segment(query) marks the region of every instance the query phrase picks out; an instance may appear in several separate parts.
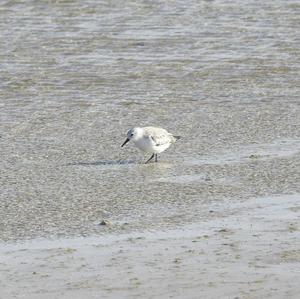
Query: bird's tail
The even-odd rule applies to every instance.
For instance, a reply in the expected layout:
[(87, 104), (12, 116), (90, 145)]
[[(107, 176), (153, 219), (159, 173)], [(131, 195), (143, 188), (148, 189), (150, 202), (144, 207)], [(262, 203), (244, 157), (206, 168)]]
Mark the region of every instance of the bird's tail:
[(178, 140), (182, 138), (181, 136), (172, 136), (176, 139), (174, 140)]

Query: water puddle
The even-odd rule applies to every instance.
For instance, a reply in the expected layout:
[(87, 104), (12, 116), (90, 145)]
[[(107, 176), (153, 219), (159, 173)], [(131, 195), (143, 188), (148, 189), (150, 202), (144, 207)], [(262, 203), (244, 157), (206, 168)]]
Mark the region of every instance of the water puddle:
[(300, 152), (300, 140), (279, 140), (272, 143), (266, 144), (254, 144), (242, 147), (238, 150), (232, 150), (211, 156), (205, 156), (201, 159), (193, 160), (190, 163), (194, 165), (198, 165), (209, 164), (219, 165), (235, 163), (243, 163), (258, 160), (269, 160), (277, 158), (284, 158), (294, 156)]
[(138, 164), (140, 164), (133, 160), (103, 160), (99, 161), (90, 161), (74, 162), (66, 164), (68, 166), (108, 166), (121, 165)]
[(211, 181), (211, 179), (203, 174), (194, 174), (190, 175), (183, 175), (167, 177), (157, 179), (156, 182), (175, 183), (184, 184), (198, 182), (207, 182)]

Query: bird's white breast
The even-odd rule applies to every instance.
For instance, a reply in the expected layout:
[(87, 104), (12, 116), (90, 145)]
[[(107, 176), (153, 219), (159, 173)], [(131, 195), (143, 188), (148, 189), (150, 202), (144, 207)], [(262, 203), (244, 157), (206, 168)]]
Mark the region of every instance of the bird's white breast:
[(166, 143), (161, 145), (156, 145), (153, 140), (149, 137), (147, 136), (134, 141), (135, 144), (140, 150), (151, 153), (160, 153), (167, 149), (170, 145), (170, 143)]
[(134, 141), (135, 145), (141, 150), (146, 152), (150, 152), (153, 153), (154, 143), (150, 138), (142, 137), (144, 138), (139, 138), (138, 140)]

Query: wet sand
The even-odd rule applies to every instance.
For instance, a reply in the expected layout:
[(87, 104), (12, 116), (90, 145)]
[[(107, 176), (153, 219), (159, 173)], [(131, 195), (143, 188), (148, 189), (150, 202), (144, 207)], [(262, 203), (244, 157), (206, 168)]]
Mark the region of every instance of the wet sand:
[(300, 194), (282, 196), (250, 199), (245, 203), (217, 203), (209, 207), (219, 216), (198, 223), (172, 230), (149, 232), (138, 232), (130, 234), (83, 238), (50, 240), (35, 240), (24, 243), (1, 246), (1, 270), (0, 274), (1, 298), (105, 298), (262, 298), (298, 298), (300, 291), (299, 281), (300, 251), (299, 243), (300, 233), (299, 220)]
[[(41, 4), (34, 0), (20, 1), (11, 0), (4, 3), (0, 13), (0, 52), (2, 57), (0, 116), (1, 121), (0, 136), (0, 239), (4, 242), (40, 238), (60, 238), (167, 229), (171, 229), (210, 217), (203, 205), (220, 201), (231, 201), (279, 194), (300, 193), (300, 150), (299, 53), (297, 6), (293, 1), (265, 1), (260, 4), (250, 0), (245, 3), (221, 1), (192, 1), (159, 2), (153, 5), (133, 0), (124, 7), (119, 1), (103, 3), (96, 1), (51, 1)], [(161, 155), (157, 164), (143, 165), (148, 157), (129, 144), (125, 149), (120, 147), (130, 126), (160, 126), (183, 138)], [(103, 227), (98, 225), (103, 220), (110, 221), (112, 225)]]
[[(122, 1), (19, 1), (4, 1), (0, 8), (0, 158), (0, 299), (25, 298), (224, 298), (228, 299), (279, 298), (296, 298), (299, 293), (299, 229), (300, 159), (299, 4), (292, 0), (240, 1), (128, 1), (125, 6)], [(160, 126), (183, 137), (159, 157), (159, 163), (143, 164), (148, 157), (129, 144), (125, 149), (120, 147), (130, 126)]]

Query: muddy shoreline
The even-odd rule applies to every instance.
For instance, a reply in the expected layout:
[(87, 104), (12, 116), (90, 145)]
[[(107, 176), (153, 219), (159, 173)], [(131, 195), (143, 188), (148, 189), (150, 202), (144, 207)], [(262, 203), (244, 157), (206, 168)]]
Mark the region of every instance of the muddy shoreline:
[[(221, 298), (229, 299), (294, 298), (299, 292), (299, 214), (298, 197), (300, 193), (299, 4), (292, 0), (262, 1), (136, 1), (66, 1), (6, 0), (0, 6), (0, 213), (0, 299), (105, 298)], [(148, 158), (130, 144), (125, 148), (120, 148), (128, 129), (135, 126), (159, 126), (182, 138), (159, 156), (159, 163), (142, 164)]]
[(1, 269), (0, 274), (1, 298), (81, 298), (85, 297), (94, 298), (199, 298), (199, 296), (207, 298), (297, 298), (300, 291), (298, 282), (300, 277), (299, 270), (300, 259), (299, 242), (300, 233), (299, 226), (299, 194), (261, 198), (254, 198), (242, 203), (216, 203), (213, 208), (219, 216), (212, 220), (207, 219), (203, 222), (184, 226), (179, 229), (148, 232), (139, 232), (128, 234), (69, 239), (45, 240), (35, 240), (13, 244), (1, 244)]

